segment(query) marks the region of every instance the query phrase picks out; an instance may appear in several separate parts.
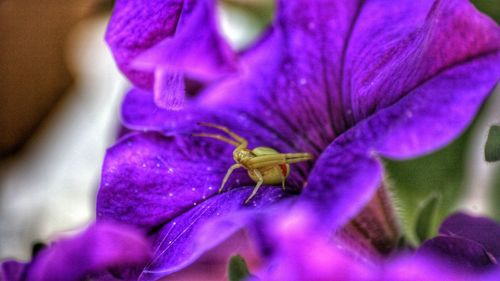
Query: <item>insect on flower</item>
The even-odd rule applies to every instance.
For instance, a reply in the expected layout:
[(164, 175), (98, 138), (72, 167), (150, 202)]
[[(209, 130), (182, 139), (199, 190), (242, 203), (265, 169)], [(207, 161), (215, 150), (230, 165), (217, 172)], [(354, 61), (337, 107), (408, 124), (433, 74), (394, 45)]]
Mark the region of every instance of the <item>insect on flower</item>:
[(245, 204), (249, 202), (255, 195), (262, 184), (277, 184), (281, 183), (284, 191), (285, 189), (285, 181), (290, 172), (290, 168), (289, 164), (305, 161), (312, 159), (311, 153), (281, 153), (269, 147), (262, 146), (251, 149), (248, 148), (248, 141), (230, 130), (226, 127), (210, 123), (205, 123), (201, 122), (197, 125), (219, 129), (229, 135), (232, 139), (226, 137), (218, 134), (202, 133), (193, 134), (193, 136), (207, 137), (216, 139), (230, 144), (236, 147), (233, 152), (233, 158), (236, 163), (229, 168), (222, 182), (219, 193), (223, 191), (224, 186), (230, 176), (235, 169), (242, 168), (246, 169), (250, 178), (257, 183), (253, 190), (251, 195), (246, 199)]

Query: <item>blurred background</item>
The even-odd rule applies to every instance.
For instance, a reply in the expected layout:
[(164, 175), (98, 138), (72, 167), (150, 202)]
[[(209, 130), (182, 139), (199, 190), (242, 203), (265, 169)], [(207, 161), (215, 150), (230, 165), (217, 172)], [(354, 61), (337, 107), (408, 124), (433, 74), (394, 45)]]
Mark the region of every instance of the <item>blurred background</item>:
[[(29, 259), (34, 243), (50, 241), (55, 235), (81, 227), (93, 219), (95, 195), (100, 175), (100, 169), (105, 150), (114, 141), (119, 125), (119, 104), (128, 84), (118, 71), (103, 39), (113, 0), (2, 0), (0, 4), (0, 259), (8, 258)], [(484, 162), (483, 150), (488, 128), (492, 123), (500, 123), (500, 90), (498, 89), (484, 107), (472, 126), (457, 140), (447, 147), (426, 157), (404, 162), (386, 161), (387, 180), (394, 191), (397, 207), (410, 240), (417, 241), (413, 231), (416, 216), (427, 202), (436, 202), (436, 225), (452, 210), (463, 209), (500, 218), (500, 165)], [(275, 5), (269, 0), (219, 0), (220, 24), (224, 33), (235, 49), (244, 49), (271, 21)], [(498, 22), (500, 18), (500, 0), (478, 0), (473, 2), (478, 8), (492, 17)]]

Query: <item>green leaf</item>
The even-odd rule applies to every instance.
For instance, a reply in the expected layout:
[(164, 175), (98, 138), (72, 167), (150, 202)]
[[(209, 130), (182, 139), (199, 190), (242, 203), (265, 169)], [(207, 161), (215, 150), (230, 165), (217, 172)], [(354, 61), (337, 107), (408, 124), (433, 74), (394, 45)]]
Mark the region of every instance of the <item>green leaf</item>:
[(421, 202), (426, 202), (434, 194), (440, 194), (441, 200), (437, 212), (437, 220), (440, 221), (446, 217), (460, 199), (463, 192), (463, 181), (465, 177), (465, 151), (469, 133), (466, 133), (449, 145), (442, 149), (431, 154), (418, 158), (404, 161), (400, 161), (385, 159), (387, 175), (388, 173), (387, 183), (390, 187), (393, 194), (396, 206), (402, 221), (402, 227), (408, 243), (415, 247), (419, 245), (420, 239), (416, 236), (415, 229), (418, 214), (421, 209)]
[(438, 195), (432, 195), (425, 203), (420, 209), (417, 215), (415, 230), (416, 235), (420, 243), (428, 239), (436, 234), (437, 226), (437, 212), (440, 200)]
[(235, 255), (230, 258), (228, 266), (228, 277), (229, 281), (243, 281), (250, 277), (251, 275), (249, 271), (246, 263), (243, 257), (239, 255)]
[(499, 125), (495, 125), (490, 128), (488, 137), (485, 148), (485, 157), (486, 161), (491, 162), (500, 161), (500, 127)]

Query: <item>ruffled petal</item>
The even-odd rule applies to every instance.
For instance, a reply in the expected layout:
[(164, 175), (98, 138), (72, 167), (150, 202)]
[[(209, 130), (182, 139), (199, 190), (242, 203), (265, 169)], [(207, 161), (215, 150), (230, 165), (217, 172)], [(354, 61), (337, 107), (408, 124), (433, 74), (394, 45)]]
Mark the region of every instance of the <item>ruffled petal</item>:
[(138, 86), (151, 89), (153, 82), (153, 72), (146, 72), (134, 69), (131, 64), (134, 59), (139, 55), (163, 40), (174, 35), (181, 14), (184, 0), (163, 1), (159, 0), (145, 2), (138, 0), (121, 0), (116, 1), (112, 16), (109, 23), (106, 38), (117, 63), (120, 68), (129, 79)]
[[(207, 0), (182, 0), (154, 1), (121, 0), (116, 3), (106, 36), (108, 42), (120, 68), (133, 83), (141, 88), (152, 89), (154, 79), (153, 74), (157, 67), (163, 68), (163, 72), (169, 72), (173, 75), (185, 73), (204, 79), (212, 79), (235, 69), (235, 57), (232, 51), (219, 34), (216, 22), (215, 7), (215, 1)], [(160, 91), (158, 95), (164, 95), (165, 91)], [(202, 55), (194, 57), (193, 52)], [(158, 100), (168, 99), (160, 96)]]

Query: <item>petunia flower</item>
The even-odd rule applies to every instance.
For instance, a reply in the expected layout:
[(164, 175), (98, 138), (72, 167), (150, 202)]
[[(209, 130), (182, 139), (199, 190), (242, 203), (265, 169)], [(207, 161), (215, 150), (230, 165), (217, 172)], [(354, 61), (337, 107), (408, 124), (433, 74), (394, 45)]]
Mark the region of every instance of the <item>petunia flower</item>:
[[(280, 280), (295, 281), (320, 281), (324, 280), (361, 281), (380, 281), (384, 280), (399, 281), (427, 281), (452, 280), (456, 281), (475, 280), (497, 280), (500, 276), (500, 267), (489, 271), (471, 271), (463, 267), (465, 259), (474, 264), (478, 255), (458, 256), (456, 250), (452, 248), (449, 256), (437, 256), (428, 250), (429, 246), (425, 245), (416, 254), (406, 253), (394, 256), (384, 261), (362, 258), (356, 255), (356, 249), (352, 249), (349, 245), (326, 239), (312, 228), (314, 219), (309, 212), (297, 212), (286, 215), (275, 216), (273, 220), (265, 226), (263, 231), (273, 239), (274, 255), (258, 275), (260, 281), (276, 281)], [(453, 229), (459, 229), (459, 233), (476, 234), (479, 239), (484, 238), (493, 242), (490, 238), (497, 232), (499, 225), (485, 218), (475, 218), (462, 214), (456, 214), (447, 219), (442, 226), (442, 231)], [(479, 233), (482, 231), (492, 231), (491, 236)], [(480, 229), (475, 229), (477, 225), (481, 225)], [(440, 243), (442, 241), (436, 241), (432, 244)], [(460, 226), (454, 223), (460, 221)]]
[[(138, 131), (123, 138), (108, 151), (104, 162), (100, 189), (97, 202), (97, 219), (110, 219), (140, 227), (148, 232), (155, 248), (154, 258), (142, 272), (139, 280), (155, 280), (185, 267), (207, 250), (224, 240), (260, 212), (288, 212), (292, 205), (311, 205), (322, 223), (317, 227), (330, 231), (343, 226), (352, 219), (373, 199), (383, 206), (387, 198), (375, 196), (383, 183), (383, 166), (379, 158), (407, 159), (429, 153), (446, 145), (465, 129), (500, 78), (500, 29), (492, 20), (478, 12), (467, 0), (436, 1), (381, 1), (290, 0), (280, 2), (275, 20), (265, 35), (239, 57), (239, 73), (207, 85), (205, 90), (188, 99), (183, 111), (173, 112), (158, 106), (158, 93), (169, 95), (169, 87), (154, 93), (134, 87), (127, 95), (122, 106), (123, 122), (127, 128)], [(234, 147), (221, 141), (192, 136), (192, 132), (217, 133), (197, 126), (196, 122), (209, 122), (225, 126), (248, 140), (251, 147), (267, 146), (284, 153), (305, 152), (314, 155), (314, 160), (292, 165), (285, 192), (275, 186), (264, 186), (249, 204), (244, 204), (255, 184), (243, 170), (234, 172), (226, 186), (226, 192), (216, 193), (226, 172), (233, 163), (232, 154)], [(390, 216), (382, 207), (369, 211), (373, 218)], [(132, 12), (130, 21), (140, 20)], [(387, 232), (394, 232), (390, 226), (385, 228)]]
[(440, 227), (438, 236), (425, 242), (420, 248), (418, 252), (430, 255), (434, 255), (456, 266), (474, 271), (485, 271), (489, 269), (496, 268), (500, 270), (499, 264), (500, 256), (500, 225), (491, 219), (480, 217), (475, 217), (462, 213), (456, 213), (445, 220)]
[(36, 254), (31, 262), (22, 263), (12, 260), (3, 262), (0, 266), (0, 281), (53, 281), (92, 280), (116, 280), (106, 271), (126, 267), (143, 266), (151, 256), (150, 246), (141, 234), (129, 227), (117, 225), (113, 223), (99, 223), (91, 226), (81, 233), (71, 237), (59, 240)]

